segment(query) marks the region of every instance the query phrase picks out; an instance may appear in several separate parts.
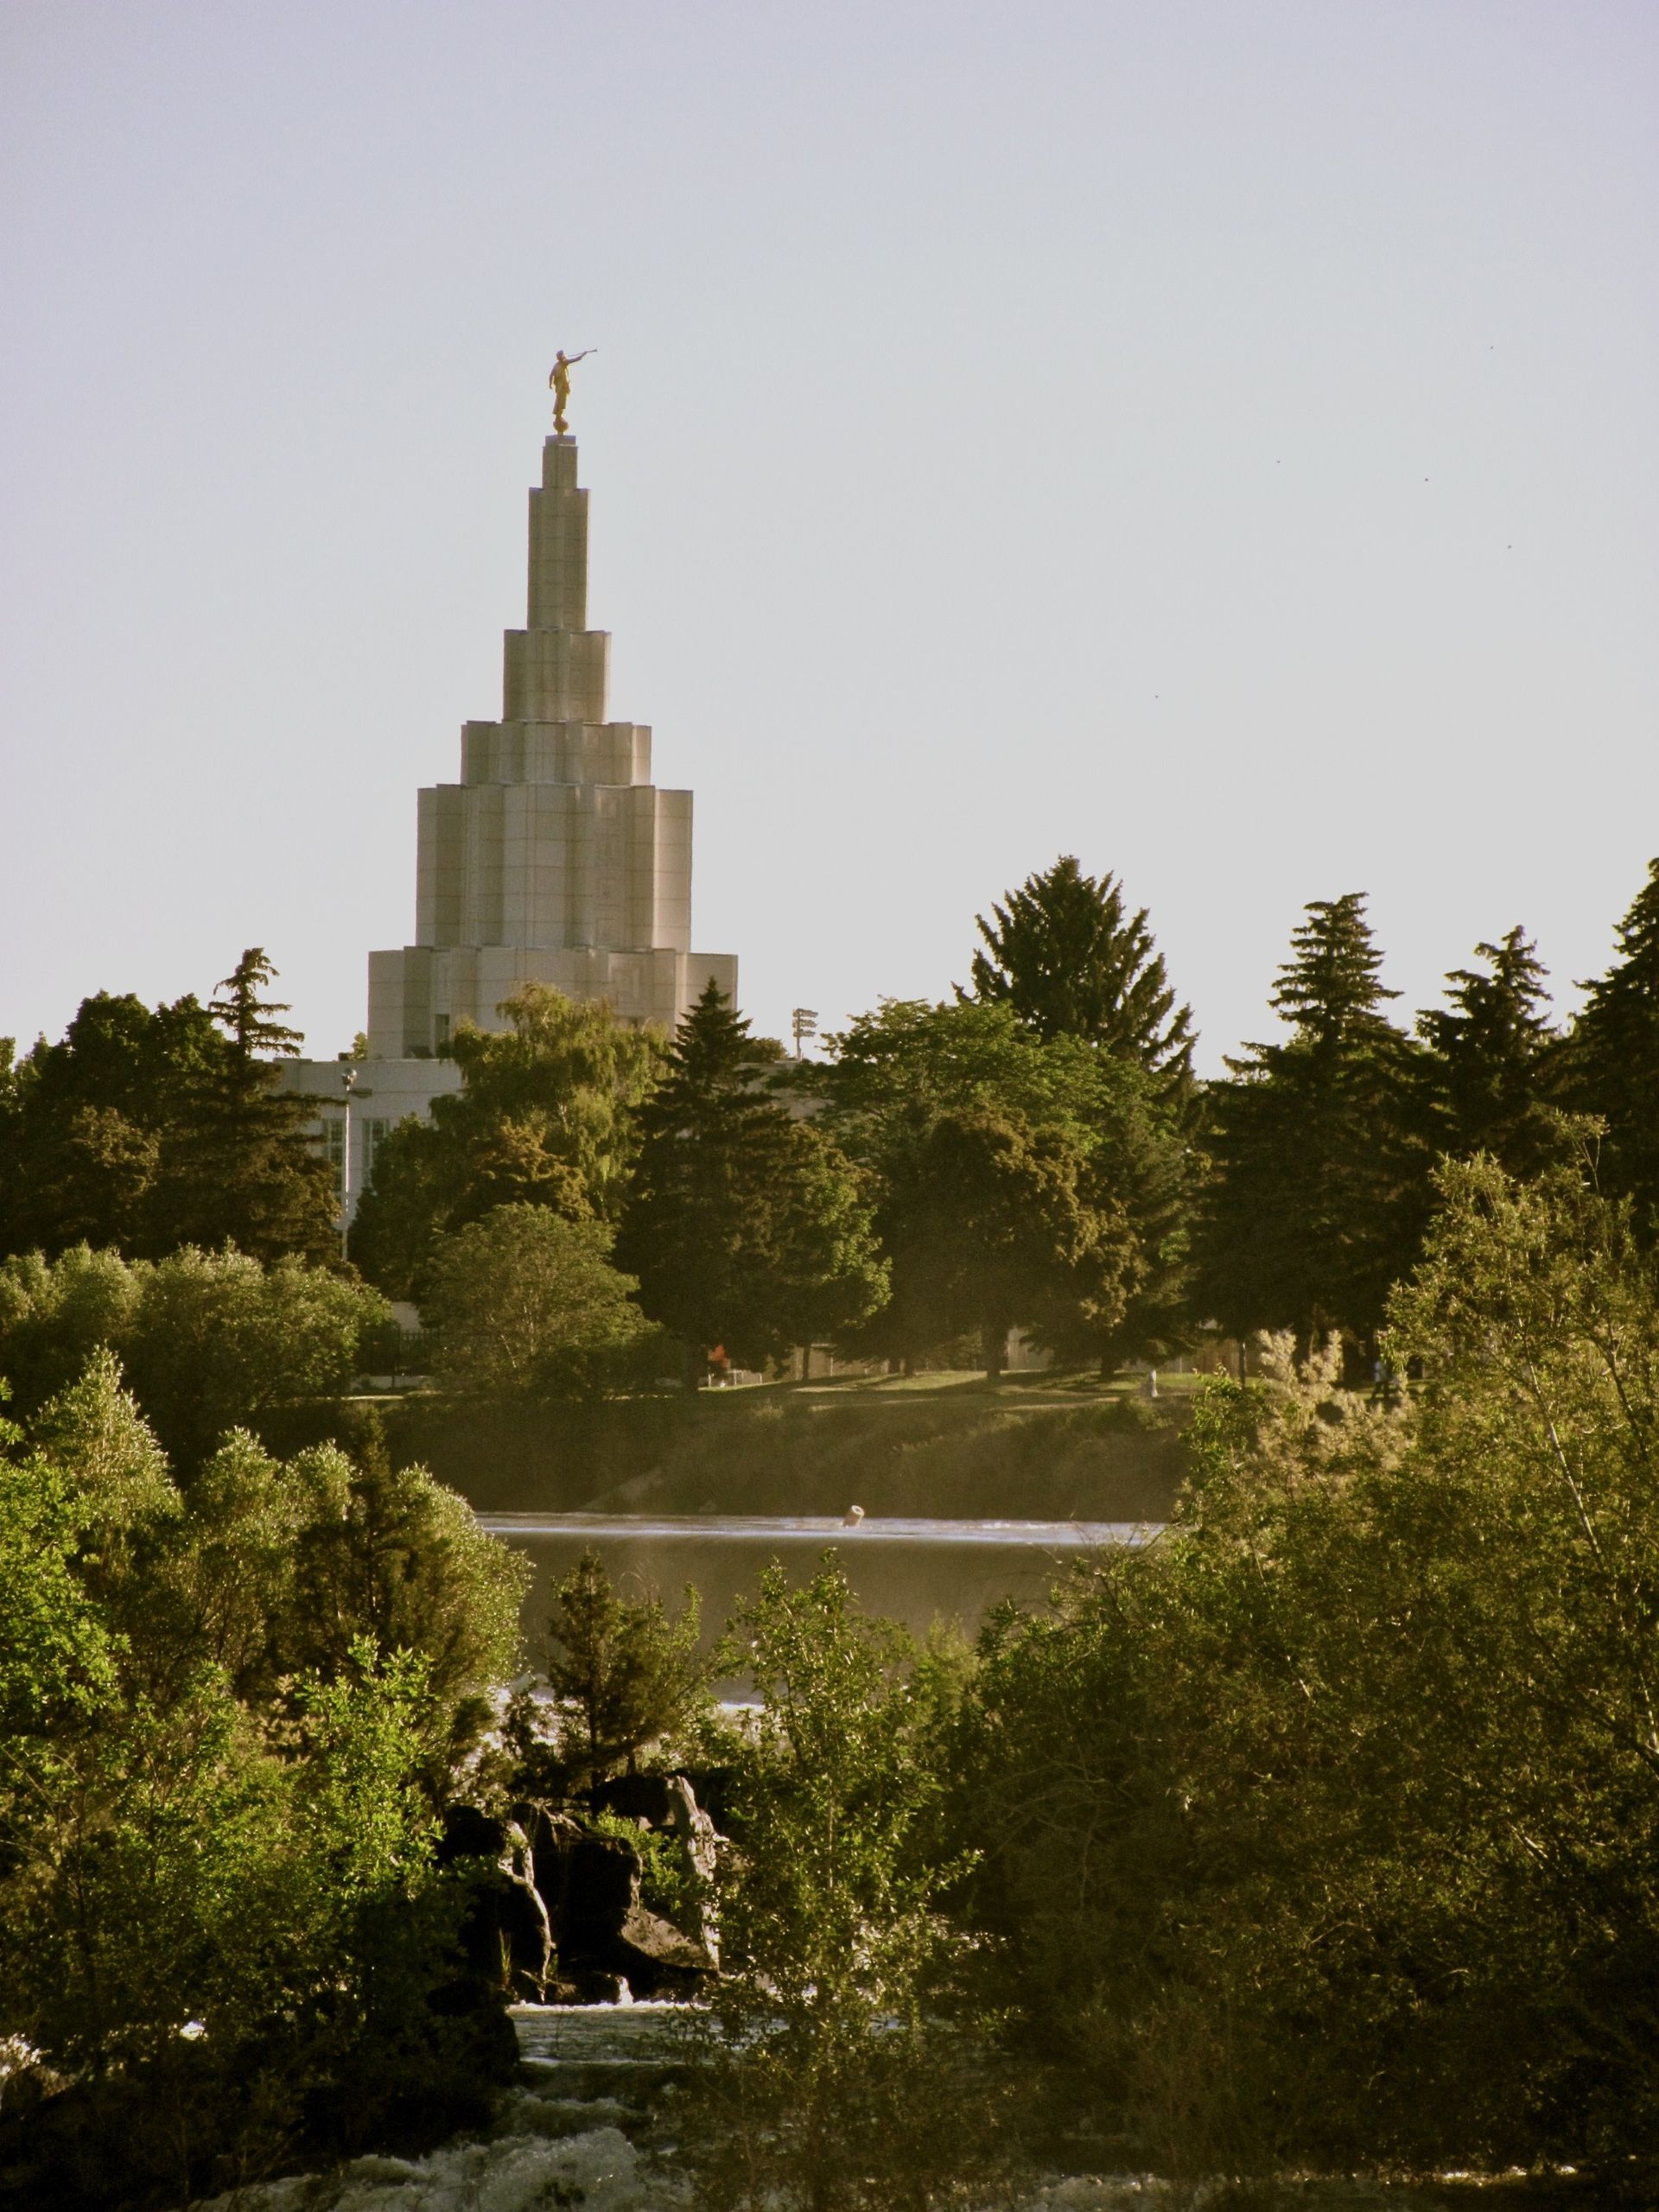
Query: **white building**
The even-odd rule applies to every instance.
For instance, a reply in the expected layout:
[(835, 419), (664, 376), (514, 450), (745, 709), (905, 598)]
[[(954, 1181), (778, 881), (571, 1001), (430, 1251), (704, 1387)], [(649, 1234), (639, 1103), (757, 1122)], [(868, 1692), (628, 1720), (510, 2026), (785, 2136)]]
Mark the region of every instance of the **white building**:
[(439, 1054), (461, 1021), (501, 1029), (500, 1003), (526, 982), (541, 982), (578, 999), (607, 1001), (624, 1020), (673, 1027), (711, 980), (736, 997), (736, 957), (692, 950), (690, 917), (692, 796), (652, 785), (650, 728), (607, 720), (609, 634), (587, 628), (588, 491), (578, 486), (575, 441), (554, 435), (544, 441), (542, 483), (530, 491), (527, 626), (505, 632), (502, 719), (463, 726), (460, 781), (419, 791), (415, 943), (369, 955), (368, 1060), (282, 1063), (283, 1088), (342, 1104), (319, 1116), (319, 1128), (338, 1167), (345, 1169), (346, 1077), (353, 1075), (349, 1174), (340, 1177), (348, 1212), (369, 1179), (374, 1148), (386, 1128), (461, 1084), (459, 1071)]

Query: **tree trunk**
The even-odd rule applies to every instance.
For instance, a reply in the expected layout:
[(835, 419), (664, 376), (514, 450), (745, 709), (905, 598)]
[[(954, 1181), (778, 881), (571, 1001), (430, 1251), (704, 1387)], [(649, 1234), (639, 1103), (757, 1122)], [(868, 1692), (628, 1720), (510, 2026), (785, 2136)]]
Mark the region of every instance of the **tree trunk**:
[(982, 1332), (984, 1363), (988, 1382), (999, 1382), (1006, 1366), (1007, 1328), (988, 1323), (983, 1325)]

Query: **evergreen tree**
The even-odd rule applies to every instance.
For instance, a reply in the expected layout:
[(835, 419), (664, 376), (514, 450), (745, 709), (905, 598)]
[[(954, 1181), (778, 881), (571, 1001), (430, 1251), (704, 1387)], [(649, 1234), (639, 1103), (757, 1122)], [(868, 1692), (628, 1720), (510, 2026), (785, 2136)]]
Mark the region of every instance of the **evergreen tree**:
[(1649, 864), (1648, 880), (1617, 929), (1619, 957), (1604, 976), (1583, 986), (1588, 995), (1573, 1025), (1565, 1055), (1569, 1096), (1575, 1107), (1600, 1117), (1607, 1128), (1598, 1172), (1605, 1190), (1629, 1197), (1649, 1223), (1659, 1217), (1659, 858)]
[(1160, 1357), (1190, 1342), (1191, 1229), (1200, 1166), (1195, 1147), (1198, 1098), (1191, 1065), (1194, 1039), (1189, 1007), (1177, 1005), (1143, 909), (1126, 916), (1121, 887), (1109, 873), (1096, 880), (1084, 874), (1076, 858), (1065, 855), (993, 907), (993, 920), (976, 919), (986, 950), (973, 956), (972, 988), (981, 1001), (1006, 1004), (1043, 1040), (1074, 1036), (1145, 1075), (1135, 1112), (1119, 1128), (1115, 1149), (1122, 1156), (1111, 1197), (1126, 1209), (1136, 1244), (1136, 1263), (1116, 1321), (1103, 1339), (1091, 1320), (1079, 1332), (1058, 1314), (1041, 1339), (1064, 1356), (1088, 1345), (1108, 1370), (1131, 1357)]
[(695, 1371), (716, 1344), (741, 1363), (757, 1365), (790, 1346), (853, 1325), (879, 1300), (884, 1285), (864, 1203), (851, 1168), (827, 1140), (760, 1090), (758, 1079), (768, 1057), (712, 981), (678, 1029), (662, 1083), (642, 1112), (639, 1160), (615, 1249), (617, 1264), (639, 1279), (641, 1307), (683, 1340)]
[(1422, 1014), (1416, 1026), (1432, 1056), (1427, 1070), (1435, 1147), (1461, 1158), (1488, 1152), (1512, 1175), (1535, 1173), (1560, 1147), (1552, 1111), (1559, 1088), (1556, 1036), (1548, 1018), (1547, 973), (1522, 928), (1516, 926), (1497, 944), (1481, 943), (1475, 950), (1490, 972), (1459, 969), (1447, 975), (1449, 1006)]
[(1289, 1326), (1306, 1338), (1334, 1329), (1359, 1342), (1375, 1338), (1389, 1287), (1410, 1268), (1430, 1207), (1430, 1153), (1421, 1126), (1420, 1049), (1385, 1017), (1380, 956), (1364, 917), (1363, 893), (1310, 903), (1272, 999), (1291, 1033), (1286, 1041), (1249, 1046), (1211, 1093), (1211, 1141), (1215, 1167), (1201, 1233), (1200, 1302), (1231, 1334)]
[(200, 1071), (188, 1090), (168, 1203), (175, 1240), (213, 1249), (227, 1243), (267, 1262), (289, 1253), (323, 1260), (338, 1254), (337, 1198), (331, 1171), (303, 1130), (315, 1111), (310, 1102), (277, 1090), (275, 1069), (260, 1053), (294, 1054), (303, 1039), (279, 1018), (289, 1009), (261, 995), (276, 972), (262, 949), (247, 950), (207, 1011), (226, 1033), (227, 1051)]
[(1138, 1064), (1183, 1094), (1191, 1087), (1193, 1035), (1189, 1007), (1178, 1007), (1148, 926), (1147, 909), (1126, 916), (1120, 883), (1109, 873), (1097, 880), (1084, 874), (1075, 856), (1065, 856), (992, 906), (993, 920), (976, 919), (985, 949), (972, 955), (972, 994), (982, 1002), (1006, 1002), (1040, 1038), (1076, 1035)]

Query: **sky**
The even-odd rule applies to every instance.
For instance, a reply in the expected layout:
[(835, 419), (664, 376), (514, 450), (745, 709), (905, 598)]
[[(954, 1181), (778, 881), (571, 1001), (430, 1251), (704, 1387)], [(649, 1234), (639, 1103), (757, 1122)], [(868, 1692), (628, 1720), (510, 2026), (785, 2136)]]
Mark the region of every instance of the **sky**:
[(1063, 852), (1120, 877), (1196, 1014), (1204, 1067), (1274, 1027), (1266, 1000), (1305, 902), (1363, 890), (1404, 1020), (1485, 939), (1524, 924), (1570, 1008), (1659, 850), (1659, 22), (1652, 0), (0, 0), (0, 1033), (56, 1035), (92, 990), (207, 994), (249, 944), (269, 950), (314, 1053), (343, 1051), (365, 1020), (366, 952), (412, 936), (416, 787), (458, 777), (460, 723), (499, 714), (501, 630), (523, 621), (525, 488), (537, 476), (553, 350), (586, 347), (571, 411), (593, 505), (589, 620), (613, 632), (611, 714), (653, 726), (657, 780), (696, 792), (695, 944), (739, 955), (743, 1007), (770, 1034), (806, 1005), (827, 1031), (884, 996), (944, 996), (968, 975), (976, 913)]

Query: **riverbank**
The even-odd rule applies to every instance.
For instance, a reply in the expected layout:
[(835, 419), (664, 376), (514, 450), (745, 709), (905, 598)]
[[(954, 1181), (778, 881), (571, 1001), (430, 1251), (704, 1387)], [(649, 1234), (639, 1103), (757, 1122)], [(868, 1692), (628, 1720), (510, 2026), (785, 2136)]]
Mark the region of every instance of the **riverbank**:
[(1141, 1522), (1167, 1519), (1185, 1472), (1182, 1434), (1192, 1405), (1191, 1378), (1176, 1378), (1155, 1402), (1139, 1396), (1137, 1384), (1027, 1374), (990, 1384), (979, 1376), (947, 1373), (913, 1378), (855, 1378), (685, 1395), (670, 1393), (590, 1406), (457, 1407), (421, 1392), (346, 1408), (359, 1421), (377, 1412), (395, 1459), (421, 1461), (482, 1511), (837, 1516), (856, 1503), (873, 1516)]

